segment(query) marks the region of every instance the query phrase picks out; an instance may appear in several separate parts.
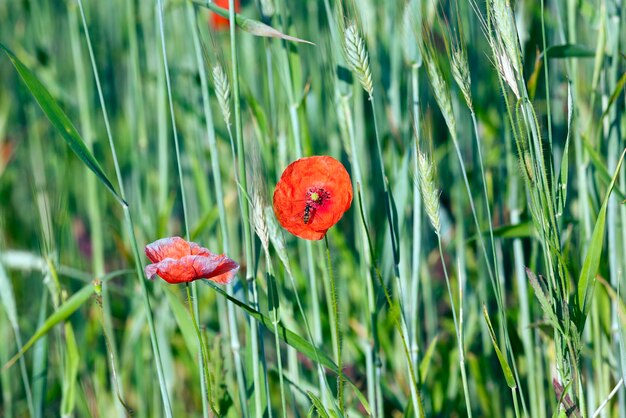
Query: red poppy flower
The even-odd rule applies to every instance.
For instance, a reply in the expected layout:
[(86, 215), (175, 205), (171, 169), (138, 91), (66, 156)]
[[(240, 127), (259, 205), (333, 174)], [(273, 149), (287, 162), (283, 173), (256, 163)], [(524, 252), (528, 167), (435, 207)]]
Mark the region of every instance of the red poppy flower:
[(193, 281), (199, 279), (206, 278), (220, 284), (229, 284), (239, 269), (238, 264), (224, 255), (217, 255), (193, 242), (189, 242), (179, 237), (171, 237), (158, 240), (145, 247), (145, 254), (154, 263), (145, 267), (145, 273), (148, 279), (152, 279), (157, 275), (169, 283), (174, 284)]
[[(223, 30), (229, 28), (229, 19), (219, 15), (217, 13), (211, 12), (211, 16), (210, 21), (211, 27), (215, 30)], [(227, 10), (229, 9), (229, 0), (213, 0), (213, 3), (217, 6)], [(240, 0), (235, 0), (235, 11), (237, 14), (240, 10)]]
[(324, 237), (328, 229), (338, 222), (351, 205), (353, 194), (350, 176), (342, 164), (334, 158), (327, 156), (315, 156), (300, 159), (290, 164), (283, 173), (276, 187), (273, 198), (274, 210), (278, 220), (283, 227), (296, 236), (310, 240), (319, 240)]

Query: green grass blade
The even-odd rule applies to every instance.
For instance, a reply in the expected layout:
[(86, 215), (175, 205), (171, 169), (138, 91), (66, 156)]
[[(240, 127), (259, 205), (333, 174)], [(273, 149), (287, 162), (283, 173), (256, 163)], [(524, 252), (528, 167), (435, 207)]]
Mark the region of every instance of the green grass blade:
[(561, 45), (554, 45), (547, 48), (542, 55), (548, 58), (593, 58), (595, 55), (595, 51), (582, 45), (574, 44), (565, 44)]
[(621, 156), (601, 207), (594, 228), (578, 281), (578, 300), (580, 312), (582, 315), (579, 328), (582, 329), (589, 310), (595, 282), (595, 277), (599, 267), (603, 247), (604, 233), (608, 202), (618, 176), (626, 151), (624, 151)]
[(526, 274), (532, 287), (534, 290), (536, 298), (537, 298), (544, 313), (550, 322), (552, 326), (562, 332), (558, 319), (555, 314), (553, 310), (551, 302), (550, 302), (535, 273), (530, 270), (531, 269), (526, 268)]
[[(299, 352), (314, 361), (318, 361), (324, 366), (336, 374), (340, 373), (338, 368), (330, 356), (323, 352), (317, 349), (307, 341), (278, 322), (276, 325), (279, 331), (279, 337), (282, 341), (296, 349)], [(274, 333), (274, 328), (271, 319), (249, 306), (245, 303), (229, 295), (219, 287), (211, 282), (204, 280), (203, 282), (211, 287), (220, 295), (244, 310), (249, 315), (264, 326), (269, 331)], [(371, 414), (371, 410), (368, 402), (366, 398), (350, 379), (344, 377), (351, 387), (364, 408)]]
[[(18, 317), (15, 301), (15, 296), (11, 282), (2, 264), (0, 264), (0, 300), (5, 309), (8, 318), (15, 335), (15, 339), (19, 350), (23, 350), (22, 342)], [(32, 397), (31, 389), (25, 363), (22, 358), (20, 361), (20, 370), (23, 382), (30, 414), (34, 416), (35, 412)]]
[(420, 380), (425, 381), (427, 376), (430, 366), (432, 362), (433, 355), (435, 351), (439, 337), (435, 335), (435, 337), (430, 344), (425, 353), (419, 365)]
[[(583, 138), (583, 145), (585, 150), (588, 154), (590, 161), (597, 172), (598, 179), (604, 184), (608, 186), (611, 182), (612, 177), (608, 170), (608, 169), (601, 156), (594, 147), (588, 139)], [(613, 192), (618, 196), (620, 200), (626, 199), (626, 195), (620, 188), (618, 184), (614, 184), (613, 188)]]
[(572, 129), (571, 128), (573, 117), (574, 106), (571, 83), (568, 83), (568, 93), (567, 102), (568, 106), (567, 127), (567, 135), (562, 157), (560, 170), (559, 173), (559, 180), (557, 184), (558, 188), (556, 195), (557, 195), (557, 209), (559, 214), (562, 215), (564, 210), (567, 196), (567, 188), (569, 165), (569, 148)]
[[(48, 362), (48, 339), (45, 335), (36, 343), (33, 349), (33, 367), (32, 374), (33, 400), (35, 411), (34, 418), (39, 418), (43, 417), (43, 411), (45, 402)], [(43, 292), (41, 299), (39, 317), (37, 326), (41, 327), (45, 321), (48, 303), (48, 294)]]
[(517, 387), (516, 383), (510, 368), (508, 364), (507, 360), (502, 353), (497, 343), (496, 338), (489, 316), (487, 309), (485, 305), (483, 305), (483, 311), (484, 317), (488, 327), (489, 334), (491, 338), (497, 357), (499, 361), (506, 380), (508, 386), (512, 389)]
[(29, 68), (20, 61), (15, 54), (0, 42), (0, 49), (4, 50), (27, 87), (56, 130), (60, 133), (70, 148), (78, 157), (97, 177), (122, 205), (127, 205), (117, 192), (101, 167), (93, 155), (86, 146), (80, 135), (70, 120), (47, 89)]
[[(498, 238), (511, 239), (532, 237), (536, 235), (536, 231), (533, 223), (529, 220), (514, 224), (504, 225), (493, 229), (493, 234), (494, 238)], [(466, 240), (467, 243), (472, 243), (478, 239), (478, 235), (475, 234)], [(490, 234), (489, 229), (483, 229), (480, 235), (486, 235)]]
[(605, 109), (602, 114), (599, 123), (598, 121), (598, 126), (601, 126), (600, 122), (606, 117), (607, 117), (612, 106), (620, 95), (621, 95), (626, 84), (626, 71), (620, 78), (616, 85), (614, 90), (610, 97)]
[[(289, 41), (314, 45), (312, 42), (299, 38), (287, 35), (266, 24), (259, 21), (242, 16), (241, 14), (235, 13), (235, 23), (244, 31), (256, 36), (263, 37), (270, 37), (283, 39)], [(229, 10), (219, 7), (213, 2), (200, 1), (196, 0), (191, 0), (195, 4), (207, 8), (213, 12), (229, 20)]]
[(73, 329), (70, 323), (66, 321), (65, 326), (65, 373), (63, 385), (63, 392), (61, 406), (61, 417), (72, 417), (74, 411), (76, 395), (76, 388), (77, 378), (80, 356)]
[(314, 410), (319, 418), (330, 418), (330, 416), (319, 397), (309, 391), (307, 394), (312, 403), (311, 411), (308, 416), (313, 416), (312, 412)]
[(188, 310), (181, 301), (180, 299), (169, 285), (164, 285), (160, 287), (163, 289), (168, 301), (168, 306), (172, 311), (176, 322), (181, 332), (183, 338), (192, 358), (195, 359), (198, 355), (198, 350), (199, 346), (197, 342), (197, 338), (193, 323)]
[(17, 360), (21, 358), (26, 351), (36, 342), (55, 326), (66, 319), (77, 310), (91, 297), (95, 290), (93, 285), (89, 284), (73, 295), (54, 312), (43, 324), (28, 341), (3, 367), (4, 370), (12, 366)]

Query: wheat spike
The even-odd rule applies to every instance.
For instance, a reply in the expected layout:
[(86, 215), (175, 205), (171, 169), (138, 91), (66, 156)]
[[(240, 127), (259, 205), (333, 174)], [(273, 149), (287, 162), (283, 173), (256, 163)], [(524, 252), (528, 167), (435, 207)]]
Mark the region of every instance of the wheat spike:
[(221, 65), (218, 64), (213, 67), (212, 73), (214, 81), (215, 86), (215, 90), (217, 98), (224, 120), (227, 125), (230, 125), (230, 85), (227, 77)]
[(457, 45), (453, 47), (451, 58), (451, 66), (453, 78), (454, 78), (462, 93), (467, 105), (470, 109), (473, 109), (470, 86), (471, 85), (471, 81), (466, 51)]
[(260, 191), (255, 186), (252, 190), (253, 216), (253, 221), (256, 233), (258, 235), (264, 250), (268, 255), (269, 251), (269, 235), (268, 228), (265, 216), (265, 209), (266, 205), (265, 200)]
[(508, 1), (506, 0), (494, 0), (491, 2), (493, 11), (492, 18), (497, 34), (505, 52), (508, 57), (510, 67), (514, 70), (517, 75), (520, 75), (519, 60), (520, 54), (517, 37), (517, 32), (513, 23), (513, 14)]
[(450, 93), (448, 86), (444, 78), (442, 73), (430, 51), (424, 54), (424, 60), (436, 101), (443, 115), (447, 126), (452, 136), (456, 138), (456, 120), (454, 115)]
[(368, 55), (364, 41), (360, 35), (355, 24), (351, 24), (345, 29), (344, 36), (345, 51), (348, 63), (353, 71), (357, 76), (361, 84), (371, 97), (373, 94), (373, 86)]
[(418, 150), (418, 171), (419, 187), (424, 205), (425, 210), (434, 229), (436, 234), (440, 235), (440, 223), (439, 208), (440, 204), (439, 199), (439, 191), (435, 186), (435, 172), (433, 163), (427, 155), (420, 150)]

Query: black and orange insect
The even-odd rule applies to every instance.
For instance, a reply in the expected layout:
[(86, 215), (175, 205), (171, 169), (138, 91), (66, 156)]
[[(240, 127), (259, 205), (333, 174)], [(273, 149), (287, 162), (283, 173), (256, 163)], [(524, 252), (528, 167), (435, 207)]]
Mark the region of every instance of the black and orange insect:
[(311, 210), (312, 209), (310, 205), (307, 203), (305, 206), (304, 212), (303, 219), (304, 224), (308, 224), (310, 220)]

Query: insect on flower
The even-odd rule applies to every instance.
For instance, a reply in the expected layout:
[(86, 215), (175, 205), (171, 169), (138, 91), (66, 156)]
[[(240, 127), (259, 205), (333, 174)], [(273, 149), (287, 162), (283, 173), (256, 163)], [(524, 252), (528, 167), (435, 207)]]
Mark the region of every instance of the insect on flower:
[(170, 284), (185, 283), (204, 278), (220, 284), (226, 284), (230, 283), (239, 269), (239, 265), (234, 261), (224, 255), (217, 255), (193, 242), (189, 242), (179, 237), (170, 237), (157, 240), (145, 247), (145, 255), (154, 263), (145, 267), (145, 274), (148, 279), (152, 279), (157, 275)]
[(329, 228), (336, 224), (351, 205), (353, 194), (350, 176), (342, 164), (334, 158), (327, 156), (315, 156), (300, 159), (290, 164), (283, 173), (276, 187), (273, 198), (274, 210), (279, 223), (290, 232), (298, 237), (310, 240), (318, 240), (323, 238)]
[(311, 205), (308, 203), (306, 203), (303, 219), (304, 224), (308, 224), (310, 217)]
[[(225, 30), (229, 28), (229, 19), (219, 15), (217, 13), (211, 12), (210, 15), (210, 24), (213, 30)], [(219, 7), (228, 10), (229, 8), (229, 0), (213, 0), (214, 4)], [(235, 12), (238, 13), (240, 9), (240, 0), (235, 0)]]

